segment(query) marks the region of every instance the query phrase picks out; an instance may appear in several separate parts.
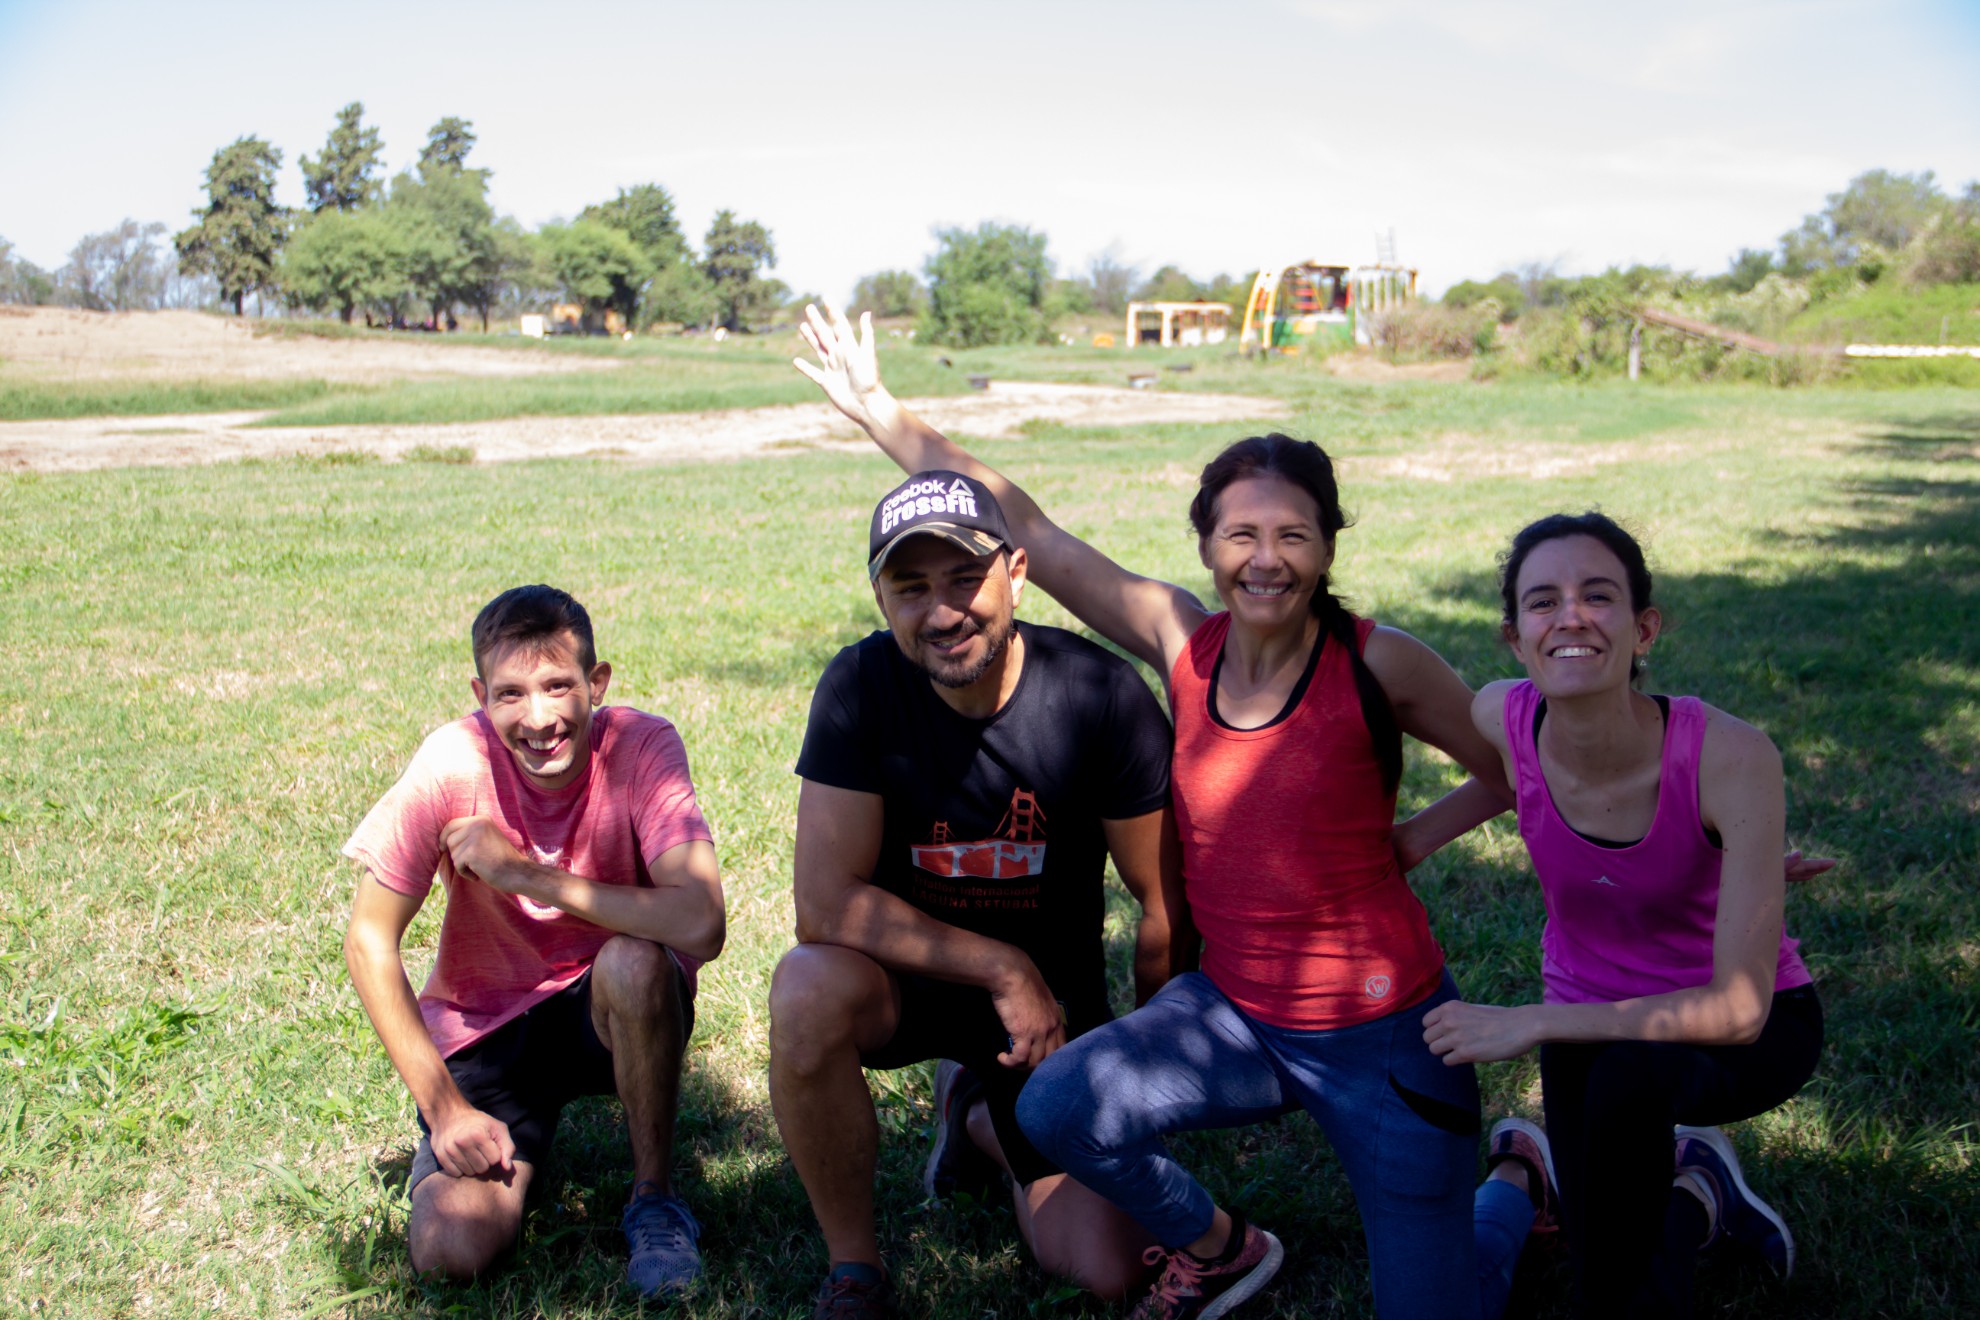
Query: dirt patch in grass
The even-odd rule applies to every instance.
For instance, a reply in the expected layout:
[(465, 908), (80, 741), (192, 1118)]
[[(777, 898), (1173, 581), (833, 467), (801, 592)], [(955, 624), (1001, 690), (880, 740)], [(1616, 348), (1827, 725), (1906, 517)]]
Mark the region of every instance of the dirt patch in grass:
[(512, 350), (447, 343), (445, 336), (412, 334), (333, 338), (255, 334), (249, 324), (198, 312), (102, 313), (66, 309), (0, 306), (0, 376), (48, 381), (144, 380), (148, 381), (297, 379), (370, 383), (445, 376), (499, 377), (616, 369), (618, 360), (543, 351)]
[[(825, 403), (640, 415), (518, 418), (442, 425), (254, 427), (264, 413), (224, 413), (131, 419), (115, 417), (0, 423), (0, 471), (72, 471), (110, 467), (200, 464), (232, 460), (346, 453), (392, 458), (443, 453), (458, 462), (470, 450), (476, 462), (612, 454), (624, 462), (667, 462), (698, 458), (724, 459), (834, 447), (865, 448), (870, 442)], [(1032, 421), (1079, 427), (1118, 427), (1165, 423), (1220, 423), (1281, 417), (1288, 411), (1280, 401), (1241, 395), (1148, 391), (1087, 385), (1000, 382), (969, 395), (908, 401), (911, 407), (944, 432), (978, 438), (1009, 438)], [(519, 354), (481, 350), (505, 361)]]
[(1424, 382), (1464, 382), (1470, 378), (1471, 364), (1468, 360), (1455, 360), (1408, 363), (1392, 363), (1366, 351), (1334, 353), (1324, 360), (1327, 371), (1337, 378), (1363, 383)]

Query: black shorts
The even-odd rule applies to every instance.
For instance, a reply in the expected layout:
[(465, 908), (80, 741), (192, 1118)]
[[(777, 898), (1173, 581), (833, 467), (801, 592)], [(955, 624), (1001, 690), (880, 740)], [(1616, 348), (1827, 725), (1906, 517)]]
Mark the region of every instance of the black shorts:
[[(860, 1057), (864, 1066), (885, 1071), (935, 1059), (952, 1059), (968, 1067), (982, 1083), (989, 1116), (1015, 1181), (1021, 1185), (1064, 1171), (1033, 1148), (1015, 1119), (1015, 1104), (1030, 1071), (1005, 1067), (995, 1057), (1009, 1048), (1009, 1035), (986, 990), (909, 974), (893, 973), (900, 987), (901, 1013), (895, 1034), (885, 1045)], [(1107, 1006), (1066, 1004), (1068, 1041), (1112, 1019)]]
[[(506, 1124), (515, 1149), (514, 1159), (540, 1167), (550, 1152), (560, 1112), (569, 1101), (584, 1096), (617, 1094), (612, 1053), (596, 1034), (591, 1013), (591, 973), (588, 969), (579, 980), (446, 1059), (449, 1072), (469, 1104)], [(407, 1195), (427, 1176), (439, 1171), (425, 1116), (417, 1115), (422, 1136), (409, 1172)], [(693, 1026), (693, 997), (684, 974), (675, 962), (678, 994), (685, 1008), (684, 1039)]]

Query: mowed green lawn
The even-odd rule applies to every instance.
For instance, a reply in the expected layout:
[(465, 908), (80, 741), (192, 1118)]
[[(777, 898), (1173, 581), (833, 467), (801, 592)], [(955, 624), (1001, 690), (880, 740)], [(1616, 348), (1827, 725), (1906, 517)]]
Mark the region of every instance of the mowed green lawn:
[[(504, 586), (545, 579), (589, 604), (620, 701), (667, 713), (681, 726), (721, 852), (731, 913), (729, 950), (704, 972), (681, 1134), (681, 1183), (706, 1228), (707, 1287), (676, 1311), (691, 1316), (804, 1314), (825, 1258), (770, 1116), (765, 1085), (766, 984), (789, 935), (795, 759), (813, 680), (834, 651), (877, 625), (861, 566), (869, 508), (895, 477), (879, 457), (815, 454), (696, 466), (303, 462), (0, 478), (0, 722), (11, 745), (0, 778), (0, 1313), (61, 1315), (638, 1314), (619, 1284), (628, 1155), (611, 1101), (574, 1106), (515, 1263), (470, 1288), (426, 1285), (410, 1276), (401, 1240), (413, 1111), (349, 988), (339, 947), (353, 876), (336, 848), (432, 727), (468, 708), (466, 628), (479, 605)], [(1494, 555), (1517, 525), (1542, 512), (1599, 504), (1646, 534), (1669, 624), (1651, 670), (1656, 689), (1697, 692), (1771, 731), (1789, 764), (1792, 842), (1844, 865), (1790, 899), (1788, 918), (1823, 989), (1831, 1032), (1821, 1071), (1796, 1102), (1734, 1131), (1752, 1181), (1792, 1222), (1802, 1265), (1786, 1285), (1711, 1265), (1698, 1285), (1706, 1315), (1967, 1316), (1980, 1309), (1980, 1193), (1976, 1192), (1980, 1003), (1980, 404), (1972, 393), (1577, 388), (1541, 385), (1351, 387), (1300, 374), (1290, 426), (1345, 458), (1345, 499), (1360, 521), (1341, 538), (1337, 580), (1363, 610), (1429, 640), (1476, 683), (1511, 672), (1495, 636)], [(931, 1119), (926, 1069), (872, 1076), (883, 1129), (882, 1238), (912, 1311), (946, 1316), (1103, 1314), (1026, 1263), (1004, 1207), (923, 1206), (917, 1181)], [(1183, 515), (1197, 469), (1242, 427), (1172, 426), (1130, 433), (1041, 430), (981, 450), (1126, 564), (1203, 586)], [(1250, 1315), (1373, 1315), (1357, 1216), (1335, 1163), (1306, 1117), (1180, 1143), (1209, 1183), (1287, 1241), (1288, 1267)], [(1541, 904), (1508, 822), (1461, 841), (1416, 878), (1460, 981), (1479, 999), (1536, 997)], [(1528, 1059), (1482, 1068), (1489, 1113), (1539, 1114), (1537, 1067)], [(1453, 781), (1448, 766), (1415, 755), (1405, 794), (1416, 805)], [(411, 962), (422, 977), (438, 927), (438, 900), (413, 928)], [(1542, 1315), (1565, 1314), (1562, 1278), (1543, 1273), (1534, 1289)], [(1049, 599), (1030, 597), (1027, 617), (1063, 622)], [(1112, 943), (1124, 958), (1125, 903), (1116, 899)]]

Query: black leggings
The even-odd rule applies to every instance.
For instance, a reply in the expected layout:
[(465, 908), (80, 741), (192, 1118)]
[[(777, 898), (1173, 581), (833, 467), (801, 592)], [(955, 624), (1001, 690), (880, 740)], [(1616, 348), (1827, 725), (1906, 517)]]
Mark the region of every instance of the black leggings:
[(1812, 1074), (1823, 1042), (1823, 1012), (1812, 985), (1775, 993), (1768, 1021), (1757, 1042), (1742, 1046), (1706, 1046), (1638, 1041), (1544, 1045), (1541, 1054), (1546, 1124), (1562, 1200), (1578, 1315), (1606, 1320), (1689, 1315), (1694, 1260), (1707, 1223), (1697, 1198), (1673, 1188), (1673, 1125), (1715, 1126), (1765, 1113), (1794, 1095)]

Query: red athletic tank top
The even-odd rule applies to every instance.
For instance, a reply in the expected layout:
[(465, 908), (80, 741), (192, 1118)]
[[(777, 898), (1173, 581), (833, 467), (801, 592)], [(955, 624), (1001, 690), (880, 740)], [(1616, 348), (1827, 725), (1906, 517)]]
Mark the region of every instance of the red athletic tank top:
[[(1445, 961), (1429, 930), (1427, 915), (1396, 866), (1391, 840), (1396, 794), (1386, 790), (1345, 651), (1329, 637), (1305, 695), (1288, 717), (1270, 727), (1239, 731), (1218, 725), (1210, 715), (1213, 673), (1231, 622), (1228, 613), (1218, 613), (1194, 631), (1170, 678), (1175, 738), (1172, 782), (1189, 904), (1204, 941), (1202, 969), (1235, 1005), (1269, 1025), (1300, 1030), (1334, 1029), (1374, 1019), (1419, 1002), (1438, 986)], [(1375, 623), (1356, 619), (1357, 645), (1364, 645)]]

